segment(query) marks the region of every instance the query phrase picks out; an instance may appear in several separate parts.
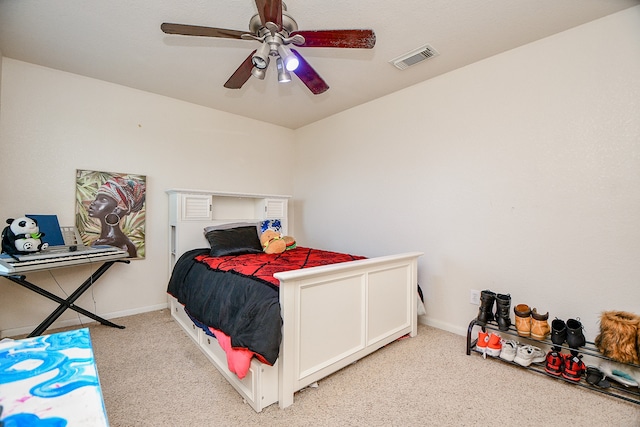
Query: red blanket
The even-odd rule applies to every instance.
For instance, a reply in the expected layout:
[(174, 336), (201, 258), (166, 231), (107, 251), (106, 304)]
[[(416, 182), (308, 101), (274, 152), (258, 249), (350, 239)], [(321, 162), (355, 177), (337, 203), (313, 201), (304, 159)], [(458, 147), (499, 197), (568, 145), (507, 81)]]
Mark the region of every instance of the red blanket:
[(362, 259), (366, 257), (300, 247), (277, 254), (253, 254), (233, 256), (213, 257), (206, 255), (198, 255), (195, 259), (206, 264), (213, 270), (228, 272), (232, 271), (247, 276), (278, 286), (280, 282), (272, 276), (276, 273), (344, 262)]

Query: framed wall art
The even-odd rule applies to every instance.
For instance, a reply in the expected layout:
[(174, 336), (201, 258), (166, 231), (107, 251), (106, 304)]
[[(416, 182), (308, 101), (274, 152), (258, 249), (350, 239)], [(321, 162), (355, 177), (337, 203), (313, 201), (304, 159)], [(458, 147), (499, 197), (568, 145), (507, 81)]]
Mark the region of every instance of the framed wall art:
[(146, 189), (146, 176), (142, 175), (84, 170), (78, 169), (76, 173), (76, 227), (84, 244), (88, 246), (99, 245), (110, 245), (128, 251), (131, 258), (141, 259), (145, 257)]

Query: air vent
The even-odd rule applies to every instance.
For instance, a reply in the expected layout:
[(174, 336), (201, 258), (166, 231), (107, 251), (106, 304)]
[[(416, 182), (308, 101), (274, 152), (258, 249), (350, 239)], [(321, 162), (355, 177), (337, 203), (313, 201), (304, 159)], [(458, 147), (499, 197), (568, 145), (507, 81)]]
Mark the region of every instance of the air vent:
[(425, 60), (439, 55), (439, 52), (437, 51), (431, 46), (427, 44), (427, 45), (421, 47), (401, 56), (390, 61), (389, 62), (399, 69), (402, 70), (407, 69), (407, 68)]

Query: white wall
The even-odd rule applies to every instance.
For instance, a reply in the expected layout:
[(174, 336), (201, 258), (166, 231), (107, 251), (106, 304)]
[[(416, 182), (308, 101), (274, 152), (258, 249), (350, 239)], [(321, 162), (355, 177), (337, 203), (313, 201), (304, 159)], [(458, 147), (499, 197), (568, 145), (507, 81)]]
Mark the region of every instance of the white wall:
[[(279, 194), (292, 194), (293, 175), (288, 168), (274, 168), (266, 175), (263, 166), (264, 158), (277, 153), (283, 164), (292, 164), (294, 135), (291, 130), (112, 84), (5, 58), (2, 63), (0, 133), (0, 220), (29, 213), (56, 213), (62, 225), (74, 225), (75, 169), (85, 169), (147, 175), (146, 259), (133, 261), (129, 266), (115, 265), (77, 304), (106, 317), (135, 313), (162, 306), (166, 303), (168, 198), (164, 191), (170, 188), (182, 188)], [(3, 336), (30, 331), (57, 305), (6, 280), (0, 280), (0, 331)], [(62, 295), (59, 285), (69, 294), (88, 274), (88, 268), (54, 270), (54, 277), (45, 273), (29, 275), (28, 279), (50, 291)], [(68, 311), (60, 318), (68, 323), (79, 320), (74, 312)]]
[(337, 115), (298, 130), (294, 197), (296, 201), (296, 237), (301, 243), (371, 256), (413, 250), (425, 251), (419, 265), (419, 279), (427, 300), (427, 323), (462, 334), (478, 309), (469, 303), (469, 289), (486, 289), (511, 294), (514, 303), (525, 303), (565, 320), (580, 317), (591, 340), (598, 332), (597, 317), (602, 310), (640, 311), (640, 12), (639, 6), (483, 61)]
[[(3, 64), (3, 58), (4, 58), (1, 51), (0, 52), (0, 100), (1, 98), (2, 79), (2, 72), (1, 72)], [(0, 104), (0, 113), (1, 115), (2, 108), (1, 101)]]

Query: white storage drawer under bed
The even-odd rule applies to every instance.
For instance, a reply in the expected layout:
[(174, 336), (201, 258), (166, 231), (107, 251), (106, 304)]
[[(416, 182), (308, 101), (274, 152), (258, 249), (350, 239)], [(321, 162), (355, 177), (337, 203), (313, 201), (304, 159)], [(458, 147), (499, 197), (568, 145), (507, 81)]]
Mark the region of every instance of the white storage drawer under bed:
[(228, 370), (226, 354), (215, 339), (193, 323), (185, 311), (183, 306), (173, 297), (169, 295), (172, 316), (198, 345), (203, 352), (213, 363), (220, 372), (256, 412), (260, 412), (264, 408), (278, 401), (278, 361), (272, 366), (264, 364), (253, 358), (251, 362), (249, 370), (243, 379), (239, 379), (237, 375)]

